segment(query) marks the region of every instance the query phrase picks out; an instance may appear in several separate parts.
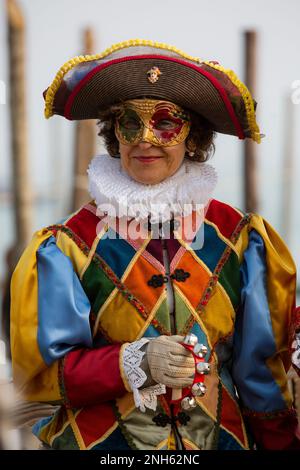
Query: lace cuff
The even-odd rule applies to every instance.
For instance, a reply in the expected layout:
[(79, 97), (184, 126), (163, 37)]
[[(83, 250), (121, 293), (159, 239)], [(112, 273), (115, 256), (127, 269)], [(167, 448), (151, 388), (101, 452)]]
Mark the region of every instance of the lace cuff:
[(292, 344), (293, 353), (292, 354), (291, 361), (292, 359), (292, 363), (299, 371), (300, 369), (300, 331), (295, 334), (295, 338)]
[(149, 342), (149, 340), (143, 337), (141, 340), (131, 343), (123, 349), (123, 365), (126, 376), (133, 393), (135, 405), (138, 408), (143, 412), (145, 412), (147, 408), (155, 410), (157, 406), (157, 395), (166, 393), (166, 387), (162, 384), (157, 384), (141, 390), (138, 389), (145, 383), (147, 376), (140, 366), (145, 353), (139, 349)]

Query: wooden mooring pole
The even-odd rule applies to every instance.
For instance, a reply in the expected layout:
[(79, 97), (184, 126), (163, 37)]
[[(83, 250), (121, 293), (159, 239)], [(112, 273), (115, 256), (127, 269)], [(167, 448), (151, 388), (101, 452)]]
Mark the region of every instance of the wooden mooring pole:
[(11, 138), (12, 189), (13, 203), (14, 225), (14, 239), (6, 254), (6, 270), (5, 277), (3, 281), (2, 312), (1, 324), (2, 326), (2, 336), (6, 341), (6, 351), (9, 358), (10, 354), (9, 338), (10, 316), (10, 282), (12, 273), (21, 254), (31, 237), (32, 233), (32, 195), (29, 180), (28, 157), (27, 126), (25, 79), (25, 26), (23, 16), (16, 0), (6, 0), (6, 4), (8, 39), (9, 75), (9, 82)]
[(26, 105), (25, 76), (25, 26), (23, 16), (16, 0), (6, 0), (7, 9), (9, 64), (9, 86), (11, 117), (11, 150), (12, 172), (13, 179), (12, 183), (13, 199), (15, 236), (18, 246), (21, 251), (30, 239), (32, 227), (32, 202), (31, 187), (29, 181), (28, 158), (27, 124)]
[[(74, 179), (72, 203), (72, 211), (76, 210), (83, 204), (88, 202), (91, 198), (88, 193), (87, 188), (88, 184), (87, 173), (87, 168), (91, 158), (95, 155), (96, 147), (96, 120), (81, 120), (76, 125), (75, 148)], [(94, 50), (94, 38), (93, 31), (89, 28), (87, 28), (84, 33), (84, 54), (92, 54)]]
[[(247, 212), (256, 212), (258, 209), (257, 178), (256, 145), (258, 145), (251, 140), (246, 138), (244, 145), (244, 207)], [(254, 31), (247, 31), (244, 33), (245, 73), (245, 82), (251, 93), (255, 98), (256, 88), (256, 59), (257, 37), (257, 33)]]
[(290, 94), (288, 94), (285, 99), (284, 122), (284, 140), (282, 164), (282, 173), (281, 171), (282, 179), (281, 204), (281, 232), (286, 243), (289, 245), (291, 240), (292, 207), (292, 203), (294, 167), (295, 155), (294, 140), (295, 134), (294, 111), (294, 104), (292, 103)]

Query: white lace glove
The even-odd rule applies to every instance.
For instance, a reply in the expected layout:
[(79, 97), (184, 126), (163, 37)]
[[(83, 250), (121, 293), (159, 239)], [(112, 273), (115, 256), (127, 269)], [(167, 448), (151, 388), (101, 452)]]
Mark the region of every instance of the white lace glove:
[(128, 382), (132, 390), (136, 407), (145, 412), (147, 407), (148, 408), (156, 411), (157, 403), (157, 395), (166, 393), (166, 387), (162, 384), (155, 384), (143, 389), (140, 388), (146, 383), (149, 378), (141, 366), (141, 365), (145, 352), (141, 350), (150, 340), (146, 338), (142, 338), (141, 340), (131, 343), (123, 349), (123, 365), (125, 374)]

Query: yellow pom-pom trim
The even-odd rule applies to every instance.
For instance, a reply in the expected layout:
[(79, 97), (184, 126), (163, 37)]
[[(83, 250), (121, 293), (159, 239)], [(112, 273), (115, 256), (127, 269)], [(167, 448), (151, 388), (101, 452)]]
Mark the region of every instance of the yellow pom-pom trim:
[(243, 99), (246, 111), (247, 118), (251, 133), (251, 137), (255, 142), (260, 143), (261, 139), (260, 131), (258, 125), (256, 121), (255, 111), (252, 97), (250, 92), (244, 83), (241, 82), (237, 76), (233, 71), (229, 69), (225, 69), (225, 68), (218, 64), (213, 63), (209, 61), (204, 61), (204, 63), (213, 68), (222, 72), (226, 74), (231, 81), (238, 89)]
[(148, 40), (133, 39), (112, 45), (111, 47), (107, 49), (101, 54), (78, 56), (71, 59), (62, 66), (57, 73), (52, 83), (48, 89), (45, 98), (45, 107), (44, 114), (47, 119), (53, 115), (53, 104), (55, 95), (60, 86), (64, 76), (66, 73), (76, 66), (81, 63), (104, 58), (114, 52), (123, 48), (139, 46), (148, 46), (169, 51), (174, 52), (184, 58), (197, 63), (201, 62), (200, 58), (193, 57), (187, 54), (173, 46)]

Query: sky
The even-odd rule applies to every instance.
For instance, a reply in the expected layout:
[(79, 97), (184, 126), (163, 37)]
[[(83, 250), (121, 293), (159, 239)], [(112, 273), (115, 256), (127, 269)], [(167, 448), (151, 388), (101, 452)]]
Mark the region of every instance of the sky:
[[(258, 34), (258, 44), (257, 91), (254, 97), (258, 103), (257, 118), (261, 130), (266, 136), (262, 143), (257, 146), (259, 201), (259, 211), (283, 236), (287, 236), (282, 223), (282, 195), (287, 183), (292, 189), (292, 219), (289, 245), (299, 267), (300, 264), (299, 241), (300, 224), (297, 203), (300, 197), (300, 191), (296, 184), (299, 178), (300, 128), (300, 104), (291, 103), (291, 97), (300, 75), (299, 47), (300, 43), (300, 0), (253, 0), (249, 1), (233, 0), (185, 0), (152, 0), (144, 3), (139, 0), (50, 0), (18, 0), (26, 19), (26, 56), (29, 159), (31, 182), (34, 191), (38, 193), (52, 193), (56, 191), (63, 197), (67, 196), (71, 182), (74, 123), (57, 116), (45, 121), (43, 115), (43, 100), (42, 93), (52, 81), (59, 67), (72, 57), (80, 54), (82, 49), (82, 36), (84, 28), (93, 27), (96, 38), (96, 52), (101, 52), (113, 43), (133, 38), (150, 39), (171, 44), (194, 56), (209, 60), (218, 60), (225, 68), (232, 68), (243, 80), (243, 31), (256, 30)], [(219, 182), (215, 197), (242, 208), (242, 157), (243, 143), (230, 136), (218, 135), (216, 142), (216, 152), (210, 163), (218, 170)], [(10, 133), (9, 106), (1, 101), (1, 87), (5, 86), (8, 92), (7, 51), (5, 15), (5, 0), (0, 0), (0, 188), (9, 186), (11, 171), (9, 145)], [(285, 129), (290, 115), (293, 115), (295, 134), (292, 142), (294, 163), (291, 179), (283, 184), (284, 164)], [(41, 220), (34, 222), (38, 226)]]

